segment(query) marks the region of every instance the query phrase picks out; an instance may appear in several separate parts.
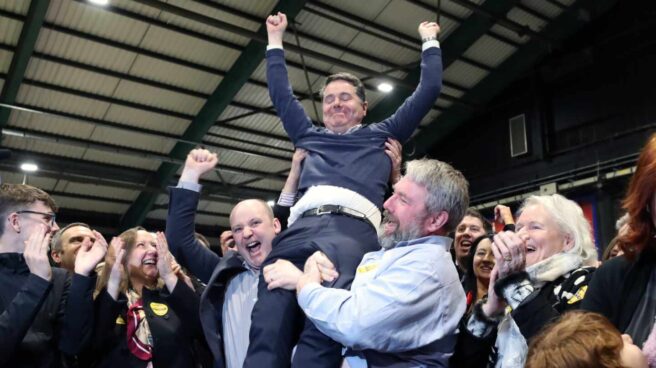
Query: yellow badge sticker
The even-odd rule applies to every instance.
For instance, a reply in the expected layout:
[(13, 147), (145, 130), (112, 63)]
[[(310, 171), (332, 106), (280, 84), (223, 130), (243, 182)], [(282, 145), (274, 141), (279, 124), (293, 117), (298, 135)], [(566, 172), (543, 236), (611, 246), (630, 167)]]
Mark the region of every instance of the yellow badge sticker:
[(126, 323), (124, 319), (123, 319), (121, 315), (119, 315), (116, 320), (115, 323), (118, 325), (125, 325)]
[(360, 266), (357, 269), (357, 273), (365, 273), (376, 269), (377, 267), (378, 269), (378, 263), (370, 263), (372, 264), (368, 264)]
[(573, 304), (582, 300), (584, 297), (586, 293), (588, 286), (586, 285), (579, 289), (575, 295), (568, 300), (567, 304)]
[(168, 306), (164, 304), (161, 303), (151, 302), (150, 305), (151, 310), (158, 316), (163, 316), (167, 314), (168, 312)]

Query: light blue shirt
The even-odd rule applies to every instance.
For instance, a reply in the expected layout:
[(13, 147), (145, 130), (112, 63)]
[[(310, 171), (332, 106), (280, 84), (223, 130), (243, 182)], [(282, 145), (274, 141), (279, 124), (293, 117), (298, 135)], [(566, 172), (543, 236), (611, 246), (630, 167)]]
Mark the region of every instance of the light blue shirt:
[(251, 314), (257, 299), (258, 288), (260, 272), (254, 269), (244, 262), (245, 271), (238, 274), (232, 278), (228, 284), (225, 294), (225, 299), (222, 312), (224, 349), (226, 362), (226, 367), (242, 367), (245, 359), (249, 344), (249, 334), (251, 323)]
[[(389, 353), (408, 351), (456, 334), (458, 324), (466, 309), (466, 298), (449, 251), (452, 239), (439, 236), (430, 236), (409, 241), (399, 242), (395, 248), (368, 253), (363, 257), (350, 290), (325, 288), (317, 284), (310, 284), (303, 288), (297, 297), (299, 305), (320, 331), (345, 346), (357, 351), (367, 349)], [(350, 366), (359, 366), (358, 362), (349, 359)]]

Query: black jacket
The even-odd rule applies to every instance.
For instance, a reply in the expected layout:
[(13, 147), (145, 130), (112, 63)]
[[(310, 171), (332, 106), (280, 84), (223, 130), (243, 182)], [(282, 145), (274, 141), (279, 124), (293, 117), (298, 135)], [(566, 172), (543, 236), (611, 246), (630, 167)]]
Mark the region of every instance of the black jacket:
[(65, 270), (56, 268), (52, 269), (52, 278), (50, 282), (30, 273), (21, 253), (0, 253), (0, 260), (0, 331), (0, 367), (61, 367), (82, 349), (90, 340), (93, 320), (93, 304), (92, 295), (95, 283), (95, 277), (86, 277), (76, 274), (71, 278)]
[(616, 257), (602, 265), (597, 271), (591, 281), (586, 297), (583, 302), (582, 309), (599, 313), (607, 317), (622, 333), (629, 325), (634, 312), (638, 305), (648, 285), (651, 273), (656, 265), (656, 252), (652, 250), (650, 246), (632, 262), (623, 256)]
[(207, 285), (200, 299), (200, 318), (206, 341), (214, 357), (214, 367), (225, 367), (224, 344), (222, 336), (223, 330), (221, 318), (225, 293), (228, 284), (234, 276), (244, 271), (243, 260), (236, 252), (229, 252), (222, 259), (196, 241), (194, 234), (194, 226), (196, 209), (200, 195), (199, 193), (191, 190), (176, 188), (170, 188), (170, 196), (166, 230), (167, 239), (172, 253), (180, 264), (188, 269), (197, 277)]
[[(164, 289), (156, 290), (143, 289), (142, 296), (144, 309), (153, 339), (152, 361), (155, 368), (192, 368), (197, 367), (197, 360), (194, 354), (193, 346), (194, 340), (201, 332), (200, 322), (198, 318), (198, 296), (180, 279), (171, 294)], [(122, 294), (116, 302), (104, 289), (98, 296), (96, 300), (96, 328), (94, 332), (94, 351), (99, 360), (97, 367), (119, 367), (124, 368), (137, 367), (144, 368), (148, 363), (135, 357), (129, 350), (127, 344), (127, 300)]]

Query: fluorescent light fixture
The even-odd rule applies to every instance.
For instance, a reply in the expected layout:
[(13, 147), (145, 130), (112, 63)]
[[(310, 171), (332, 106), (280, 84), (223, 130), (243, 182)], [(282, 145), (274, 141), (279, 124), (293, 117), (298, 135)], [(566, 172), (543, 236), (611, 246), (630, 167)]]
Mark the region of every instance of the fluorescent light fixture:
[(378, 85), (378, 90), (384, 93), (388, 93), (392, 91), (393, 90), (393, 86), (389, 83), (385, 82), (383, 82)]
[(36, 164), (32, 163), (24, 163), (20, 165), (21, 170), (22, 170), (26, 172), (34, 172), (38, 170), (38, 166)]
[(97, 5), (105, 6), (109, 4), (109, 0), (89, 0), (89, 2), (90, 2)]
[(276, 204), (275, 203), (273, 200), (269, 200), (268, 202), (267, 200), (267, 204), (271, 207), (272, 207)]

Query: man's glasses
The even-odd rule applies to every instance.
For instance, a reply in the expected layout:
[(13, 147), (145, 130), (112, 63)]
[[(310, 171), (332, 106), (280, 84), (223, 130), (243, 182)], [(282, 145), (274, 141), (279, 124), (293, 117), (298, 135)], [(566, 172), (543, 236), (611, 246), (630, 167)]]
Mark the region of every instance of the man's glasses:
[(28, 210), (19, 210), (21, 211), (16, 211), (17, 214), (35, 214), (42, 215), (45, 217), (43, 218), (50, 226), (54, 226), (56, 219), (56, 214), (54, 213), (49, 213), (36, 211)]

